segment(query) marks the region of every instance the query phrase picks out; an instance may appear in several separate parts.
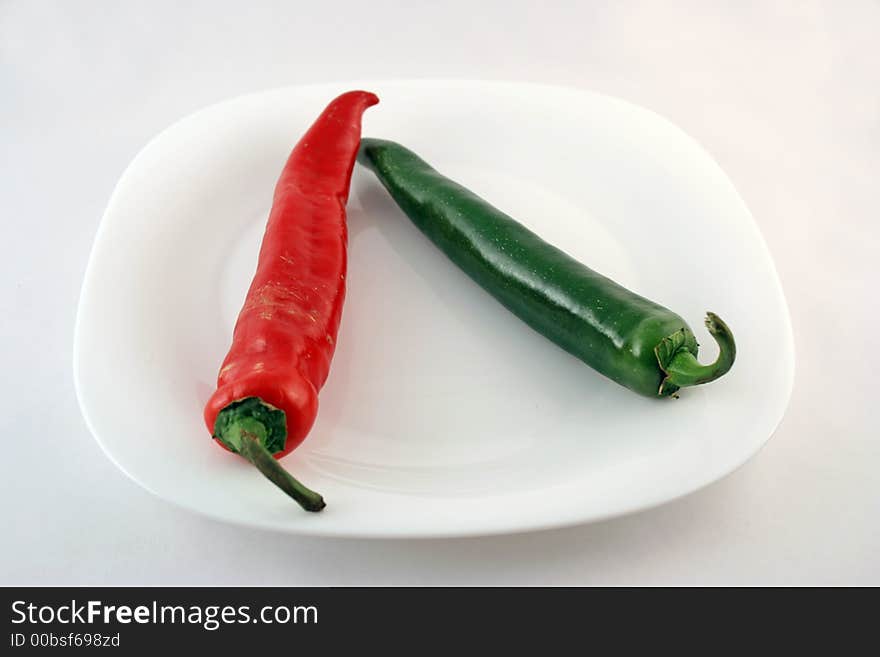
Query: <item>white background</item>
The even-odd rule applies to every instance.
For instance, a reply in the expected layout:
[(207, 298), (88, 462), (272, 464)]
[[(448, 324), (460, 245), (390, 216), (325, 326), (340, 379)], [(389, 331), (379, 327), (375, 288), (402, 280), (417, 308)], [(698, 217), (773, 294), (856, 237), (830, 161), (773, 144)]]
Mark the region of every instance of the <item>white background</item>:
[[(439, 2), (32, 2), (0, 1), (0, 217), (3, 223), (0, 407), (0, 518), (0, 584), (558, 584), (880, 584), (880, 432), (868, 406), (878, 398), (878, 257), (880, 253), (880, 4), (870, 1), (725, 3)], [(128, 162), (153, 135), (184, 114), (234, 95), (276, 86), (365, 78), (455, 77), (536, 81), (571, 85), (616, 95), (661, 113), (700, 141), (728, 173), (754, 215), (775, 259), (792, 313), (798, 369), (789, 412), (767, 447), (737, 472), (696, 494), (655, 510), (590, 526), (510, 537), (410, 542), (306, 539), (226, 526), (173, 508), (131, 483), (102, 453), (81, 420), (72, 385), (71, 354), (76, 303), (93, 236), (112, 188)]]

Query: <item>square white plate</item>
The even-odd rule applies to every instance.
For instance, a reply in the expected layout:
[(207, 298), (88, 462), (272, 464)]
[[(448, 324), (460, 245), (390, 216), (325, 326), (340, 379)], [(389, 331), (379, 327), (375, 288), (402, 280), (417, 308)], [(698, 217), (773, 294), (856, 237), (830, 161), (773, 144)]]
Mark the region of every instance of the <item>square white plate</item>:
[[(794, 358), (789, 316), (774, 266), (754, 221), (728, 178), (706, 152), (682, 131), (650, 111), (601, 95), (566, 88), (495, 82), (420, 81), (337, 84), (275, 90), (222, 102), (179, 121), (149, 143), (126, 170), (113, 194), (95, 241), (81, 296), (75, 339), (75, 380), (83, 413), (98, 442), (119, 467), (148, 490), (180, 506), (230, 522), (297, 533), (335, 536), (414, 537), (498, 534), (582, 523), (647, 508), (696, 490), (739, 467), (767, 441), (784, 413), (791, 392)], [(397, 140), (585, 263), (681, 314), (695, 330), (707, 362), (718, 352), (701, 323), (706, 310), (716, 311), (734, 329), (739, 357), (731, 373), (711, 385), (683, 390), (680, 399), (650, 400), (615, 385), (526, 327), (462, 274), (412, 226), (369, 172), (356, 166), (349, 209), (349, 288), (335, 359), (311, 436), (282, 463), (329, 503), (320, 515), (303, 512), (244, 461), (214, 445), (201, 418), (252, 274), (276, 179), (291, 148), (331, 98), (352, 87), (375, 91), (382, 101), (364, 117), (364, 135)]]

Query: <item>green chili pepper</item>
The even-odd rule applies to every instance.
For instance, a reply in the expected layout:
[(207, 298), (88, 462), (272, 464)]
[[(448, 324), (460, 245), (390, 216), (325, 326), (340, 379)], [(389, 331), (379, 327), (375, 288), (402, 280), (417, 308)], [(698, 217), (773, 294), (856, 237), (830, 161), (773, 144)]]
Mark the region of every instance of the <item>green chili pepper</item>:
[(716, 362), (705, 366), (697, 361), (698, 343), (685, 321), (675, 313), (628, 290), (573, 259), (467, 189), (440, 174), (412, 152), (393, 142), (375, 139), (362, 139), (358, 161), (373, 171), (411, 221), (461, 269), (528, 325), (612, 380), (640, 393), (652, 397), (673, 395), (680, 388), (709, 382), (725, 374), (734, 363), (736, 347), (728, 326), (714, 314), (708, 312), (705, 324), (721, 349)]

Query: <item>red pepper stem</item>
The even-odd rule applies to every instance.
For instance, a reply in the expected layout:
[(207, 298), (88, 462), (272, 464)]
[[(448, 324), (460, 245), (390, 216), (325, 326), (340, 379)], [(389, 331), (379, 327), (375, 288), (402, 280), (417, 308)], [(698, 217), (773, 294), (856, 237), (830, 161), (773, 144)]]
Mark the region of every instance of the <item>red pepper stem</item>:
[(261, 443), (257, 436), (243, 432), (238, 453), (250, 462), (267, 478), (290, 497), (300, 504), (305, 511), (317, 512), (322, 510), (326, 505), (321, 495), (303, 485), (281, 466), (269, 451)]

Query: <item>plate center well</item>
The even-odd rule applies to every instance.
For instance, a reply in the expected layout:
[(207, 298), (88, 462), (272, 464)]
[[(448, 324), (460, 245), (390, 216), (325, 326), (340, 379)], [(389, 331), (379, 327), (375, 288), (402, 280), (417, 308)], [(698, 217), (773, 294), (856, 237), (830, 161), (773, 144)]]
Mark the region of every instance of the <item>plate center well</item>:
[[(349, 271), (346, 307), (330, 378), (321, 395), (321, 414), (307, 442), (299, 450), (311, 466), (323, 474), (350, 485), (397, 492), (450, 495), (508, 491), (549, 485), (581, 474), (587, 460), (593, 468), (604, 461), (598, 446), (595, 453), (554, 433), (554, 424), (571, 421), (571, 414), (584, 414), (583, 441), (589, 443), (588, 411), (610, 394), (618, 394), (616, 387), (524, 325), (461, 272), (410, 223), (370, 173), (358, 169), (349, 206)], [(540, 225), (542, 234), (564, 248), (573, 248), (598, 269), (620, 279), (635, 280), (631, 262), (612, 235), (588, 213), (553, 191), (511, 174), (464, 165), (453, 168), (458, 179), (519, 220)], [(231, 330), (252, 274), (268, 210), (267, 206), (230, 246), (221, 292), (222, 317)], [(524, 474), (511, 479), (511, 470)]]

